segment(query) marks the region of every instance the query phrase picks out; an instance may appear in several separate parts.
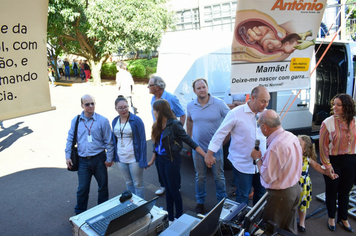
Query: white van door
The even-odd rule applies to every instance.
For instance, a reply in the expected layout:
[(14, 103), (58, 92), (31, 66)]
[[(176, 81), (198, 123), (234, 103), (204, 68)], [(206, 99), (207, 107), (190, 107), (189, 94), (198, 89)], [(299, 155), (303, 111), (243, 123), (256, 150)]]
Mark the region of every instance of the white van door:
[[(297, 93), (298, 94), (299, 90), (293, 90), (289, 91), (277, 92), (277, 98), (276, 111), (280, 116), (282, 120), (282, 126), (283, 128), (292, 132), (296, 134), (306, 134), (310, 133), (311, 128), (313, 104), (311, 102), (311, 89), (303, 89), (296, 98)], [(294, 104), (290, 105), (295, 98)]]

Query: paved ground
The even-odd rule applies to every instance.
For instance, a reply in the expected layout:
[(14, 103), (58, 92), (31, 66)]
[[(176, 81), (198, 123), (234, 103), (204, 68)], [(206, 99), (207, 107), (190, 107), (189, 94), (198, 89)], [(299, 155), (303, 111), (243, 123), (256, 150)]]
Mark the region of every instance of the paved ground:
[[(97, 100), (96, 112), (106, 116), (110, 121), (117, 115), (114, 109), (114, 101), (117, 96), (117, 90), (115, 86), (107, 85), (99, 87), (94, 87), (89, 84), (79, 83), (69, 87), (60, 86), (50, 87), (52, 104), (56, 110), (0, 122), (0, 232), (1, 236), (26, 235), (72, 235), (71, 228), (68, 220), (73, 214), (73, 209), (76, 203), (77, 175), (66, 170), (64, 155), (65, 142), (71, 119), (81, 112), (80, 97), (86, 93), (92, 94)], [(193, 210), (195, 206), (194, 171), (192, 160), (186, 158), (182, 160), (182, 187), (181, 191), (183, 198), (184, 210)], [(148, 138), (152, 122), (149, 103), (151, 98), (145, 85), (135, 85), (134, 103), (138, 110), (138, 114), (144, 121), (146, 128), (146, 133)], [(327, 216), (323, 214), (320, 218), (308, 219), (306, 223), (307, 232), (303, 235), (348, 235), (348, 233), (339, 227), (335, 233), (328, 231), (326, 227)], [(117, 196), (125, 190), (125, 184), (116, 164), (109, 171), (109, 180), (110, 198)], [(146, 191), (146, 199), (152, 198), (158, 186), (158, 182), (155, 168), (151, 167), (144, 172)], [(206, 206), (208, 211), (217, 203), (214, 194), (215, 189), (211, 172), (209, 172)], [(324, 182), (321, 175), (311, 170), (314, 195), (324, 192)], [(89, 207), (95, 206), (97, 198), (95, 180), (93, 180), (89, 203)], [(325, 205), (314, 198), (308, 214)], [(225, 172), (227, 183), (227, 190), (231, 189), (230, 184), (233, 173), (229, 170)], [(160, 197), (157, 203), (158, 206), (165, 206), (165, 197)], [(350, 219), (351, 224), (356, 228), (356, 220)], [(152, 150), (148, 150), (149, 159)]]

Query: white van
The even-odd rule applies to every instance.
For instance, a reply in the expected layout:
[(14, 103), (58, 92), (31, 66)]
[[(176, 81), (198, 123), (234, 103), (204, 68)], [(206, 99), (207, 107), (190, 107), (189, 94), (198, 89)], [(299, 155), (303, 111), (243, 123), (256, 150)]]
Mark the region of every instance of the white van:
[[(192, 89), (192, 82), (197, 78), (201, 77), (207, 79), (209, 86), (209, 90), (212, 95), (223, 99), (225, 92), (230, 85), (231, 59), (231, 52), (232, 32), (204, 31), (180, 31), (166, 33), (163, 37), (159, 50), (159, 56), (157, 68), (157, 72), (165, 80), (167, 85), (166, 90), (176, 95), (185, 109), (188, 102), (192, 100), (195, 96)], [(322, 121), (330, 115), (330, 101), (332, 97), (338, 93), (347, 93), (353, 96), (355, 76), (353, 59), (356, 52), (356, 43), (352, 42), (334, 42), (312, 76), (310, 85), (310, 89), (303, 89), (289, 110), (285, 115), (281, 113), (283, 128), (297, 134), (313, 134), (318, 132)], [(289, 91), (277, 92), (271, 93), (271, 100), (268, 108), (276, 110), (278, 114), (284, 109), (285, 112), (299, 91), (297, 90), (291, 90)], [(317, 62), (327, 47), (329, 43), (325, 42), (316, 53), (315, 61)], [(315, 45), (315, 50), (319, 49), (320, 41)]]

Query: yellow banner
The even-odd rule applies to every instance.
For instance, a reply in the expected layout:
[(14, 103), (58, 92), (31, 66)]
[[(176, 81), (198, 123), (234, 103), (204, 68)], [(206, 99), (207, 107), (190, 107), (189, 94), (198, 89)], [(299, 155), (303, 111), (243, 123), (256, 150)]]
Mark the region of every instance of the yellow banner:
[(1, 14), (0, 26), (0, 121), (17, 117), (36, 113), (56, 109), (51, 106), (47, 71), (46, 42), (48, 0), (1, 0), (0, 16)]
[(291, 60), (291, 64), (290, 71), (307, 71), (309, 70), (310, 62), (310, 58), (292, 58)]

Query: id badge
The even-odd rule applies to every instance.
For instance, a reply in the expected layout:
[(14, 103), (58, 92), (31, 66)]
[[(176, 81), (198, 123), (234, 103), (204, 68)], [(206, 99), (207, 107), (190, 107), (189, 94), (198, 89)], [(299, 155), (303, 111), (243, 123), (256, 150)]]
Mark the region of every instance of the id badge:
[(93, 142), (92, 141), (92, 137), (93, 136), (89, 135), (87, 137), (89, 143)]

